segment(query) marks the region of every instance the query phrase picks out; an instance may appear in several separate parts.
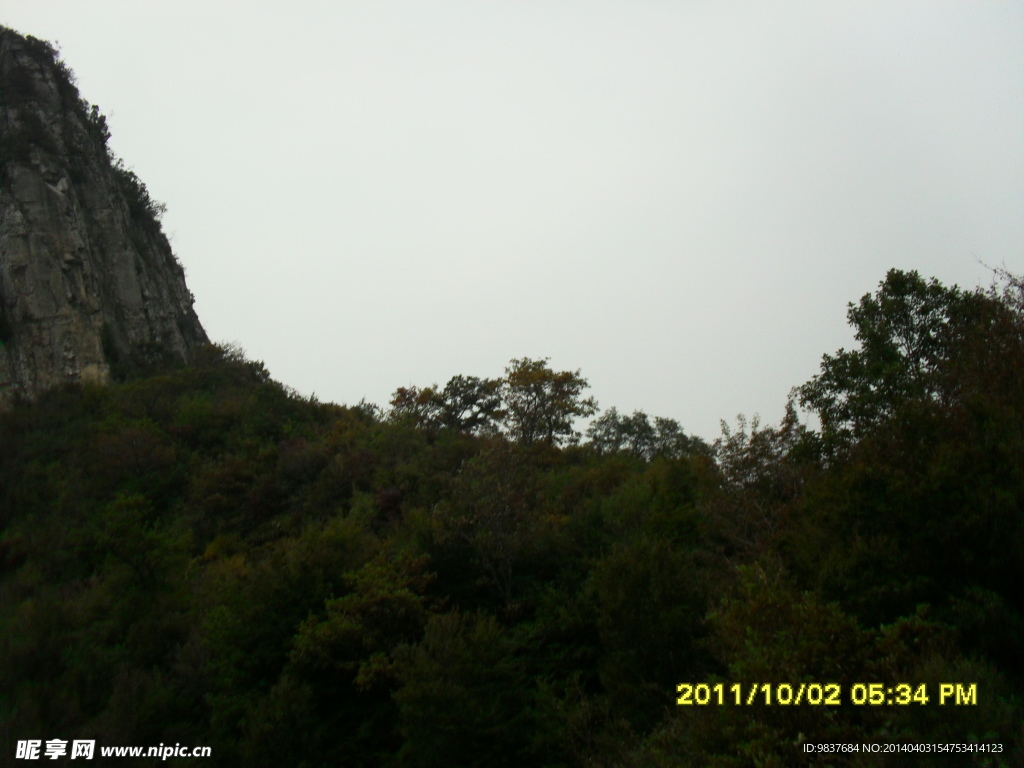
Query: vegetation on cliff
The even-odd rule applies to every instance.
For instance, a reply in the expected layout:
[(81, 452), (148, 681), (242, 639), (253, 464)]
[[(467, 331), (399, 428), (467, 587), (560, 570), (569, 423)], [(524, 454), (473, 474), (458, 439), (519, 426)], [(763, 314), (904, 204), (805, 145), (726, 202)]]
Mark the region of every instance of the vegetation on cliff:
[(0, 27), (0, 222), (0, 408), (16, 396), (32, 397), (48, 388), (68, 382), (105, 382), (163, 356), (187, 361), (193, 349), (209, 342), (193, 308), (193, 298), (186, 285), (184, 273), (159, 225), (165, 206), (155, 200), (137, 175), (107, 147), (110, 133), (101, 111), (80, 96), (73, 74), (50, 43)]
[[(580, 372), (554, 372), (544, 360), (514, 359), (500, 380), (457, 375), (445, 386), (399, 389), (389, 409), (328, 404), (298, 396), (236, 350), (210, 346), (189, 365), (142, 372), (109, 387), (67, 386), (0, 415), (0, 691), (0, 742), (9, 750), (18, 738), (88, 738), (103, 744), (200, 744), (214, 747), (210, 765), (470, 766), (474, 765), (685, 766), (811, 765), (802, 743), (1001, 742), (1004, 752), (960, 754), (957, 765), (1012, 765), (1024, 755), (1024, 603), (1019, 585), (1024, 582), (1024, 292), (1010, 274), (991, 290), (964, 291), (893, 270), (875, 293), (849, 308), (859, 347), (824, 357), (820, 374), (794, 393), (820, 420), (820, 430), (799, 423), (795, 400), (778, 427), (741, 420), (711, 446), (684, 434), (674, 421), (606, 411), (576, 440), (572, 418), (595, 413)], [(745, 704), (750, 685), (842, 685), (841, 706)], [(856, 684), (913, 685), (910, 704), (857, 705), (850, 700)], [(724, 692), (727, 705), (677, 706), (678, 683), (705, 683)], [(898, 765), (900, 757), (859, 753), (829, 755), (830, 765)], [(977, 694), (971, 706), (939, 704), (939, 683), (958, 683)], [(951, 765), (947, 755), (915, 754), (913, 765)], [(743, 705), (731, 702), (735, 683), (742, 684)]]
[[(111, 134), (105, 117), (98, 106), (81, 97), (74, 72), (60, 56), (60, 50), (47, 41), (30, 36), (22, 37), (8, 28), (0, 26), (0, 36), (19, 40), (29, 57), (7, 68), (0, 78), (0, 108), (4, 109), (5, 119), (0, 126), (0, 171), (6, 172), (9, 162), (31, 165), (33, 147), (55, 155), (61, 152), (53, 131), (47, 128), (44, 114), (39, 107), (39, 71), (51, 72), (60, 100), (60, 106), (66, 120), (76, 121), (83, 126), (112, 167), (118, 187), (127, 199), (132, 216), (144, 226), (157, 230), (160, 218), (166, 210), (166, 205), (153, 199), (144, 183), (124, 161), (113, 154), (108, 145)], [(82, 176), (81, 157), (72, 156), (72, 170), (76, 176)], [(63, 134), (72, 129), (65, 127)]]

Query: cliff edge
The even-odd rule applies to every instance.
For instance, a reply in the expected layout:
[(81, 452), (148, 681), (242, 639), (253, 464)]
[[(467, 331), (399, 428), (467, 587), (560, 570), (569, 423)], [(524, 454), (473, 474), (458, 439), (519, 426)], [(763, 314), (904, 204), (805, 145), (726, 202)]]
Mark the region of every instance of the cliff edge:
[(209, 341), (197, 317), (182, 269), (158, 223), (163, 207), (151, 199), (144, 184), (106, 149), (109, 135), (104, 117), (78, 94), (73, 75), (50, 44), (0, 26), (0, 406), (19, 394), (31, 398), (48, 388), (70, 382), (108, 382), (137, 367), (165, 358), (187, 362), (193, 350)]

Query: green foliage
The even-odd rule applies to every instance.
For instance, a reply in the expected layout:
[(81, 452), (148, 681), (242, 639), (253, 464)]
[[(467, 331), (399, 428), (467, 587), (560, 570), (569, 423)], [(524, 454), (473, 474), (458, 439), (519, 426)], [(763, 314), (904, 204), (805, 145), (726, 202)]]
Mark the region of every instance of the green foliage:
[(715, 461), (710, 480), (713, 486), (706, 495), (705, 507), (710, 527), (724, 556), (746, 562), (755, 560), (775, 545), (786, 529), (786, 521), (802, 501), (805, 487), (820, 471), (815, 437), (798, 420), (794, 404), (791, 399), (781, 422), (777, 427), (762, 427), (756, 415), (749, 423), (741, 414), (734, 429), (722, 422), (722, 435), (710, 448)]
[[(909, 303), (911, 308), (939, 306), (918, 319), (906, 320), (907, 302), (886, 310), (916, 330), (897, 357), (897, 364), (870, 378), (865, 367), (861, 383), (839, 392), (839, 402), (869, 404), (873, 427), (846, 447), (841, 457), (804, 498), (806, 517), (789, 531), (786, 548), (795, 567), (869, 623), (891, 621), (925, 601), (949, 612), (962, 589), (977, 589), (993, 595), (1009, 612), (1004, 628), (1009, 633), (1024, 612), (1019, 590), (1009, 586), (1024, 581), (1024, 520), (1020, 517), (1024, 459), (1024, 389), (1018, 372), (1024, 364), (1024, 319), (1011, 281), (1000, 291), (965, 293), (920, 281), (900, 282), (929, 299)], [(1020, 674), (1021, 667), (1006, 651), (992, 657)], [(904, 384), (885, 387), (880, 383), (895, 375)], [(808, 385), (808, 391), (819, 394), (822, 377)], [(874, 347), (890, 348), (897, 342), (889, 340)], [(889, 306), (874, 300), (868, 307)]]
[(521, 597), (525, 587), (524, 572), (548, 542), (543, 534), (547, 522), (537, 513), (539, 489), (534, 466), (527, 454), (518, 446), (500, 443), (488, 448), (466, 463), (452, 484), (450, 500), (435, 505), (432, 516), (435, 527), (435, 543), (441, 555), (454, 553), (462, 559), (469, 555), (469, 564), (477, 574), (476, 584), (486, 587), (487, 595), (480, 598), (512, 616), (522, 609)]
[(698, 646), (703, 631), (702, 623), (706, 608), (700, 571), (691, 553), (667, 539), (643, 536), (615, 546), (610, 553), (595, 564), (591, 577), (601, 646), (600, 679), (617, 711), (624, 712), (633, 725), (651, 727), (672, 703), (674, 687), (679, 680), (703, 678), (707, 671), (706, 661)]
[[(87, 104), (83, 103), (82, 110), (86, 116), (86, 127), (92, 137), (99, 142), (102, 148), (106, 150), (111, 135), (106, 118), (99, 110), (98, 105)], [(161, 204), (157, 204), (161, 214), (166, 210), (165, 206), (161, 207)]]
[(857, 306), (850, 305), (848, 316), (861, 348), (823, 356), (822, 372), (799, 389), (800, 403), (813, 409), (820, 418), (826, 441), (844, 443), (862, 437), (897, 414), (900, 408), (911, 403), (935, 402), (946, 405), (956, 402), (965, 394), (950, 376), (959, 356), (981, 339), (977, 338), (1010, 309), (981, 291), (969, 292), (943, 286), (936, 280), (926, 281), (916, 273), (891, 270), (875, 295), (866, 294)]
[(503, 414), (501, 407), (500, 380), (480, 379), (478, 377), (457, 375), (451, 379), (440, 393), (440, 407), (439, 420), (441, 426), (472, 433), (492, 433)]
[[(390, 403), (389, 420), (431, 430), (443, 428), (484, 435), (496, 435), (500, 423), (504, 425), (506, 434), (523, 445), (541, 443), (552, 446), (576, 442), (580, 436), (573, 429), (574, 419), (593, 415), (598, 408), (593, 398), (582, 398), (581, 394), (589, 385), (577, 372), (556, 372), (547, 367), (547, 361), (524, 358), (511, 361), (503, 379), (483, 379), (473, 376), (454, 376), (441, 390), (436, 385), (422, 389), (411, 387), (397, 389)], [(666, 442), (674, 437), (672, 424), (664, 423)]]
[(167, 208), (166, 204), (158, 202), (151, 197), (145, 184), (121, 159), (117, 159), (112, 168), (118, 187), (124, 195), (128, 205), (128, 210), (132, 219), (151, 231), (159, 228), (159, 222)]
[(657, 456), (676, 458), (688, 453), (703, 450), (699, 440), (686, 435), (677, 421), (657, 416), (652, 424), (647, 414), (637, 410), (629, 417), (619, 415), (616, 408), (612, 407), (591, 423), (587, 430), (588, 444), (601, 453), (625, 451), (646, 462)]
[(430, 766), (517, 766), (531, 763), (531, 749), (537, 726), (530, 705), (531, 694), (522, 668), (513, 654), (513, 648), (497, 620), (485, 614), (462, 614), (457, 612), (433, 616), (428, 623), (421, 643), (399, 649), (397, 670), (400, 686), (395, 694), (403, 743), (395, 765), (422, 768)]
[(582, 398), (582, 392), (590, 385), (578, 372), (555, 372), (547, 366), (547, 360), (513, 359), (505, 371), (503, 401), (507, 411), (506, 422), (508, 432), (513, 439), (524, 445), (531, 445), (538, 442), (548, 445), (560, 445), (566, 442), (575, 442), (579, 437), (572, 427), (575, 419), (593, 415), (598, 410), (594, 398)]
[(365, 690), (388, 681), (393, 663), (390, 658), (399, 644), (416, 642), (421, 636), (428, 616), (423, 595), (432, 579), (424, 570), (428, 558), (401, 552), (391, 556), (383, 551), (352, 576), (350, 582), (352, 591), (342, 597), (328, 599), (325, 604), (326, 614), (322, 617), (312, 617), (303, 623), (293, 641), (292, 666), (308, 675), (337, 675), (343, 683)]
[(410, 423), (418, 427), (430, 429), (449, 429), (472, 434), (493, 434), (504, 414), (501, 408), (501, 380), (483, 379), (473, 376), (456, 375), (441, 390), (435, 385), (421, 390), (415, 387), (397, 389), (393, 397), (389, 417), (392, 421)]
[[(1024, 524), (1019, 509), (1024, 493), (1024, 288), (1010, 275), (990, 290), (968, 293), (894, 274), (851, 318), (864, 327), (862, 350), (826, 357), (821, 375), (799, 391), (823, 415), (820, 434), (799, 423), (793, 401), (776, 427), (741, 419), (710, 447), (685, 436), (676, 422), (609, 411), (591, 424), (588, 445), (574, 445), (574, 420), (596, 410), (579, 373), (552, 371), (544, 360), (513, 360), (500, 381), (457, 375), (443, 388), (399, 390), (388, 414), (364, 402), (350, 408), (300, 398), (237, 348), (208, 347), (186, 365), (130, 366), (111, 387), (65, 387), (0, 414), (0, 731), (8, 741), (33, 733), (79, 734), (105, 744), (188, 743), (213, 745), (213, 765), (345, 765), (760, 766), (813, 764), (803, 742), (1000, 741), (1005, 759), (978, 752), (966, 765), (1012, 765), (1024, 758), (1021, 645), (1024, 640)], [(978, 704), (970, 707), (675, 706), (677, 683), (832, 683), (978, 683)], [(829, 764), (877, 765), (861, 755)]]

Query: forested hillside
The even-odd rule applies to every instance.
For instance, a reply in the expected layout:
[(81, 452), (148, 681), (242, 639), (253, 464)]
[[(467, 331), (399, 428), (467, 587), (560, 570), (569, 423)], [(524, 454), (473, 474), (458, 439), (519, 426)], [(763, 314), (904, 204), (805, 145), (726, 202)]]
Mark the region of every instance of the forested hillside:
[[(685, 434), (675, 420), (597, 411), (581, 372), (551, 370), (546, 360), (514, 359), (500, 379), (461, 374), (446, 383), (398, 389), (388, 408), (328, 404), (298, 396), (237, 350), (209, 346), (188, 366), (135, 371), (109, 386), (68, 386), (0, 414), (0, 743), (6, 765), (18, 739), (95, 739), (98, 744), (209, 744), (212, 757), (167, 763), (212, 766), (559, 766), (1022, 765), (1024, 751), (1024, 285), (1007, 273), (989, 290), (963, 291), (896, 270), (848, 311), (858, 347), (824, 356), (819, 375), (795, 390), (785, 419), (774, 427), (741, 420), (712, 445)], [(1002, 752), (809, 755), (802, 745), (820, 742), (1000, 744)], [(939, 700), (942, 683), (958, 684), (968, 703)], [(813, 430), (797, 419), (800, 405), (816, 414)], [(595, 416), (584, 436), (573, 432), (578, 419)]]

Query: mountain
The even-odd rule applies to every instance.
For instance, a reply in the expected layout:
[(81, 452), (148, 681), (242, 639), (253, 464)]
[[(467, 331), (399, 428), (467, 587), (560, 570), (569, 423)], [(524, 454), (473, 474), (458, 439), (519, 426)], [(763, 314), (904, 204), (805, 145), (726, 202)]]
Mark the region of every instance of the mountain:
[(46, 42), (0, 26), (0, 326), (0, 406), (19, 394), (30, 398), (51, 387), (74, 382), (106, 383), (159, 360), (188, 361), (193, 351), (209, 342), (197, 317), (182, 269), (158, 223), (164, 207), (153, 200), (139, 178), (106, 147), (109, 134), (104, 116), (80, 96), (71, 70), (58, 58), (56, 50)]

